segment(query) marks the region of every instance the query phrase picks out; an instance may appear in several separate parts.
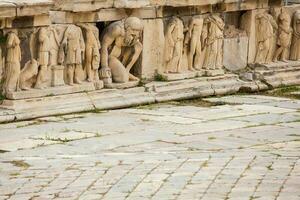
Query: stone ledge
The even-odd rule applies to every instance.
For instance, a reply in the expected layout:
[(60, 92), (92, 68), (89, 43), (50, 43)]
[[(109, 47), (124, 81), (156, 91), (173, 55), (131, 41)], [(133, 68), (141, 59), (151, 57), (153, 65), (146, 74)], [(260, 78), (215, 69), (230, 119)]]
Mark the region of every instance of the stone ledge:
[[(88, 92), (62, 95), (56, 96), (18, 100), (4, 100), (0, 106), (0, 123), (21, 120), (25, 120), (40, 117), (74, 113), (78, 112), (110, 109), (114, 109), (153, 103), (194, 98), (205, 97), (215, 95), (222, 95), (235, 93), (242, 89), (245, 89), (250, 92), (255, 91), (268, 89), (269, 86), (258, 80), (256, 81), (248, 82), (240, 80), (237, 75), (230, 74), (226, 74), (222, 76), (212, 77), (202, 77), (169, 82), (154, 82), (147, 84), (143, 87), (138, 87), (127, 89), (105, 89)], [(286, 80), (285, 82), (278, 79), (281, 85), (283, 83), (290, 85), (295, 83), (295, 81)], [(298, 76), (298, 83), (300, 83), (300, 69), (299, 69), (296, 76)]]
[(140, 81), (130, 81), (126, 83), (110, 83), (106, 84), (105, 82), (105, 88), (114, 89), (123, 89), (130, 88), (138, 86), (139, 82)]
[[(78, 85), (71, 86), (67, 85), (54, 87), (51, 87), (43, 89), (32, 89), (25, 91), (9, 92), (11, 93), (6, 94), (6, 98), (9, 99), (13, 100), (26, 99), (42, 97), (50, 96), (54, 96), (68, 94), (92, 91), (96, 89), (94, 85), (94, 83), (84, 82), (82, 84)], [(103, 88), (103, 82), (99, 83), (99, 88), (97, 89)]]

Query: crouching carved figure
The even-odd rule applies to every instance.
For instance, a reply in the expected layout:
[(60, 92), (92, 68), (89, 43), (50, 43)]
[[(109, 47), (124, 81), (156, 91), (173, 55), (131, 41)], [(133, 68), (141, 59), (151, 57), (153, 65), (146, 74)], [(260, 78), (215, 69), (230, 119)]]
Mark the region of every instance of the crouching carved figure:
[(129, 72), (138, 59), (142, 51), (141, 35), (143, 31), (143, 27), (142, 23), (140, 19), (135, 17), (129, 17), (124, 20), (118, 21), (111, 24), (105, 29), (102, 40), (101, 57), (101, 63), (102, 67), (100, 71), (100, 76), (105, 82), (109, 82), (110, 76), (112, 76), (113, 82), (120, 83), (125, 83), (129, 81), (135, 81), (140, 80)]

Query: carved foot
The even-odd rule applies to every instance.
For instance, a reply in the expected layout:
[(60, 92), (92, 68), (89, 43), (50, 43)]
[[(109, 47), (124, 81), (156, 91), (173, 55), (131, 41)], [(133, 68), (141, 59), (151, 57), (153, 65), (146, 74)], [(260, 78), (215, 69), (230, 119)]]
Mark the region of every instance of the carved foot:
[(129, 74), (129, 81), (139, 81), (140, 79), (135, 76), (131, 74)]
[(38, 89), (45, 89), (46, 87), (41, 85), (37, 85), (33, 88)]
[(286, 59), (283, 59), (282, 62), (286, 63), (290, 62)]
[(30, 88), (28, 87), (22, 87), (19, 89), (24, 90), (30, 90)]
[(82, 82), (76, 79), (73, 81), (77, 84), (81, 84)]
[(196, 68), (195, 70), (192, 66), (190, 69), (189, 67), (189, 71), (193, 71), (192, 72), (196, 71)]

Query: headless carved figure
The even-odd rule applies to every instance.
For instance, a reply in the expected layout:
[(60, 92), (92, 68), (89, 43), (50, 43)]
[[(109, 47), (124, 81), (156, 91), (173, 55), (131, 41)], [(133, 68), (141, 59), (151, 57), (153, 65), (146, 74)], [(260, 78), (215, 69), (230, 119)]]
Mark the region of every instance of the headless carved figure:
[(260, 14), (256, 16), (257, 22), (257, 29), (256, 33), (257, 45), (257, 50), (255, 60), (256, 63), (266, 63), (268, 62), (268, 58), (270, 58), (272, 53), (272, 45), (274, 32), (274, 28), (278, 29), (276, 23), (273, 18), (270, 14), (264, 13), (265, 14)]
[(291, 20), (291, 19), (288, 13), (282, 12), (279, 16), (279, 22), (278, 27), (279, 31), (277, 43), (278, 47), (275, 52), (275, 54), (273, 60), (274, 62), (278, 61), (278, 59), (282, 61), (287, 62), (287, 56), (291, 41), (292, 31), (291, 26), (290, 28)]
[(65, 63), (67, 67), (67, 84), (70, 85), (74, 85), (74, 83), (80, 84), (81, 82), (80, 78), (82, 74), (82, 61), (84, 57), (85, 45), (83, 38), (82, 32), (80, 28), (74, 25), (69, 25), (64, 34), (64, 37), (62, 43), (62, 47), (65, 51), (66, 56)]
[(223, 65), (223, 41), (224, 35), (223, 37), (224, 27), (225, 25), (223, 21), (219, 16), (215, 15), (212, 16), (207, 18), (208, 23), (209, 21), (208, 28), (208, 34), (206, 44), (207, 45), (206, 50), (206, 54), (205, 61), (204, 65), (205, 65), (207, 69), (213, 69), (211, 70), (217, 69), (221, 69)]
[(81, 25), (81, 27), (85, 29), (85, 48), (86, 46), (85, 54), (85, 68), (87, 75), (87, 81), (91, 82), (98, 81), (99, 81), (99, 75), (98, 70), (100, 66), (100, 47), (101, 49), (100, 42), (98, 36), (99, 35), (98, 30), (98, 29), (92, 25), (88, 24)]
[(166, 39), (165, 48), (165, 60), (166, 62), (165, 73), (180, 73), (181, 71), (181, 64), (183, 52), (184, 28), (182, 20), (177, 17), (173, 17), (168, 25), (168, 26), (165, 38)]
[(39, 29), (38, 42), (39, 47), (38, 52), (38, 56), (39, 66), (40, 68), (38, 73), (37, 80), (35, 86), (35, 88), (40, 89), (42, 89), (46, 87), (46, 85), (45, 84), (48, 79), (48, 68), (49, 62), (50, 50), (51, 46), (50, 45), (50, 41), (47, 28), (43, 27)]
[(16, 30), (15, 30), (9, 33), (8, 34), (6, 46), (6, 48), (7, 52), (6, 57), (5, 80), (4, 85), (4, 93), (17, 91), (18, 87), (18, 82), (21, 69), (20, 68), (21, 55), (20, 42), (19, 38), (18, 38)]
[(189, 25), (189, 29), (186, 35), (184, 44), (187, 45), (189, 44), (188, 61), (188, 69), (192, 71), (193, 71), (196, 69), (200, 69), (201, 67), (201, 62), (200, 58), (202, 46), (201, 41), (201, 36), (203, 24), (203, 19), (201, 18), (192, 18)]

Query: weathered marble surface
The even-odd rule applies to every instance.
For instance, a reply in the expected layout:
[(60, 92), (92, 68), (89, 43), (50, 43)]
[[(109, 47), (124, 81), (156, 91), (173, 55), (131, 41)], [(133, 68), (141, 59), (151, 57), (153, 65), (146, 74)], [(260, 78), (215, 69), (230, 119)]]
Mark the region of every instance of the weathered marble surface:
[[(251, 95), (247, 96), (233, 96), (205, 100), (212, 101), (236, 103), (239, 104), (208, 107), (197, 106), (197, 102), (181, 104), (168, 104), (156, 105), (98, 113), (91, 113), (41, 118), (34, 120), (0, 125), (0, 149), (12, 151), (0, 154), (1, 179), (0, 190), (0, 197), (6, 200), (8, 196), (12, 199), (75, 199), (171, 199), (217, 199), (248, 200), (252, 198), (275, 200), (298, 200), (300, 196), (300, 172), (299, 141), (300, 115), (297, 111), (300, 107), (299, 101), (283, 98)], [(294, 105), (287, 109), (286, 105)]]

